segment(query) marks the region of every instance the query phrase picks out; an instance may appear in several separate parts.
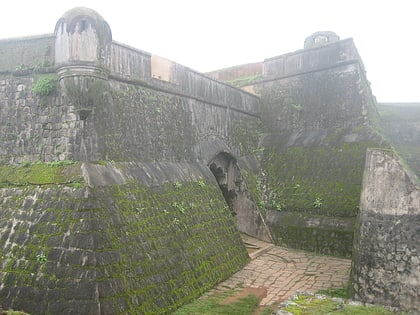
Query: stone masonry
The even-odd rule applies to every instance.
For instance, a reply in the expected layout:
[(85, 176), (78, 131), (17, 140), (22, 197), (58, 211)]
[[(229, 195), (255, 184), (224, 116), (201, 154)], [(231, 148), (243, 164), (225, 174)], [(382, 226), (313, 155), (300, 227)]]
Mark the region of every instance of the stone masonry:
[(368, 150), (361, 199), (361, 208), (359, 216), (353, 255), (352, 277), (353, 289), (355, 297), (365, 302), (387, 305), (408, 311), (413, 314), (420, 314), (420, 244), (418, 240), (420, 221), (420, 191), (419, 184), (416, 178), (406, 170), (399, 159), (393, 152), (384, 150)]
[[(417, 118), (411, 119), (408, 128), (399, 128), (405, 119), (385, 121), (378, 110), (362, 60), (351, 38), (342, 40), (333, 32), (317, 32), (307, 38), (303, 49), (255, 63), (205, 74), (113, 40), (111, 28), (103, 17), (91, 9), (80, 7), (67, 11), (57, 21), (53, 34), (0, 41), (0, 304), (36, 314), (53, 313), (70, 314), (169, 313), (227, 278), (247, 264), (249, 258), (239, 236), (240, 231), (280, 245), (349, 258), (353, 255), (353, 289), (357, 297), (366, 301), (391, 305), (418, 312), (419, 249), (416, 242), (419, 206), (418, 185), (391, 151), (370, 151), (366, 160), (366, 150), (373, 147), (391, 150), (391, 143), (379, 132), (381, 125), (398, 127), (390, 137), (415, 169), (418, 164)], [(315, 256), (297, 253), (284, 260), (287, 254), (280, 247), (265, 255), (267, 266), (261, 266), (265, 278), (264, 283), (239, 277), (250, 285), (274, 286), (265, 303), (276, 297), (286, 297), (301, 279), (305, 289), (314, 290), (331, 284), (342, 285), (342, 280), (328, 272)], [(349, 260), (332, 259), (333, 269), (343, 271)], [(406, 115), (419, 112), (410, 110)]]

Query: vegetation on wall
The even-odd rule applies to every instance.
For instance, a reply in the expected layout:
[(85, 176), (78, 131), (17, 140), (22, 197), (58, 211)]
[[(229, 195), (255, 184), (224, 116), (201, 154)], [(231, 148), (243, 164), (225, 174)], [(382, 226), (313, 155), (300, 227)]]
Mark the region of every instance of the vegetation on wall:
[(358, 210), (366, 148), (376, 146), (370, 142), (360, 142), (358, 143), (345, 143), (339, 146), (331, 147), (306, 147), (300, 146), (288, 148), (285, 152), (278, 152), (273, 149), (268, 149), (263, 162), (263, 166), (267, 171), (266, 182), (268, 189), (268, 193), (275, 197), (276, 203), (284, 205), (283, 209), (289, 211), (301, 211), (333, 216), (357, 216)]
[(47, 162), (49, 163), (39, 162), (33, 163), (29, 162), (25, 162), (18, 165), (0, 165), (0, 188), (9, 187), (17, 187), (33, 185), (45, 185), (47, 186), (64, 185), (78, 188), (85, 184), (80, 169), (80, 163), (72, 161), (57, 161), (55, 162)]
[(242, 87), (256, 82), (263, 78), (263, 75), (261, 74), (255, 74), (253, 75), (252, 75), (240, 77), (235, 78), (231, 80), (226, 81), (226, 83), (235, 87)]
[[(125, 185), (90, 188), (88, 196), (83, 190), (59, 190), (34, 186), (25, 187), (25, 193), (9, 198), (2, 206), (1, 228), (13, 218), (14, 222), (19, 222), (13, 231), (13, 238), (20, 241), (12, 248), (0, 248), (2, 282), (7, 289), (13, 290), (18, 287), (28, 288), (15, 297), (14, 309), (23, 301), (38, 313), (49, 313), (48, 308), (64, 310), (83, 300), (78, 311), (88, 313), (86, 295), (93, 291), (92, 282), (97, 283), (100, 289), (101, 307), (111, 313), (124, 312), (136, 314), (158, 314), (171, 313), (177, 308), (200, 295), (242, 267), (248, 260), (248, 256), (233, 222), (232, 216), (217, 185), (200, 178), (196, 181), (171, 183), (155, 187), (146, 187), (134, 182)], [(51, 292), (58, 296), (72, 296), (73, 300), (48, 299)], [(22, 211), (29, 202), (33, 211)]]
[(48, 96), (55, 92), (57, 88), (58, 79), (56, 75), (43, 75), (39, 77), (38, 78), (32, 87), (32, 91), (36, 94), (40, 96)]
[(235, 122), (233, 134), (233, 145), (240, 150), (242, 155), (254, 154), (254, 155), (259, 153), (262, 151), (259, 147), (259, 142), (263, 133), (263, 128), (262, 121), (257, 118), (248, 119)]

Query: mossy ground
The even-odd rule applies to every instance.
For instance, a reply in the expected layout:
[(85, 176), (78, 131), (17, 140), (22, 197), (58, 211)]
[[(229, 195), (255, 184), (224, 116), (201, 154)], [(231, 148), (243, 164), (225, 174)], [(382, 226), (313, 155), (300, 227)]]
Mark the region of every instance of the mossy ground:
[(390, 311), (383, 307), (379, 306), (350, 305), (328, 297), (319, 298), (311, 295), (302, 294), (297, 296), (294, 300), (285, 307), (280, 309), (295, 315), (319, 315), (332, 314), (355, 315), (387, 315), (406, 314)]
[[(279, 309), (286, 311), (294, 315), (319, 315), (332, 314), (355, 315), (387, 315), (406, 314), (390, 311), (383, 307), (379, 306), (350, 305), (343, 302), (330, 296), (323, 296), (321, 299), (319, 296), (302, 294), (297, 296), (292, 302), (285, 303), (285, 306)], [(257, 296), (251, 294), (231, 303), (224, 303), (228, 298), (236, 293), (235, 289), (206, 298), (196, 300), (191, 303), (184, 306), (176, 311), (174, 315), (213, 315), (218, 314), (241, 315), (254, 314), (267, 315), (272, 314), (276, 306), (258, 307), (259, 302)], [(347, 291), (345, 287), (340, 289), (328, 290), (324, 292), (343, 298), (342, 294)]]
[[(259, 308), (259, 300), (257, 296), (251, 294), (229, 303), (225, 303), (226, 299), (235, 294), (238, 291), (232, 290), (226, 292), (220, 293), (211, 297), (196, 300), (191, 303), (186, 305), (179, 309), (173, 314), (178, 315), (214, 315), (218, 314), (241, 315), (254, 315)], [(267, 307), (262, 310), (262, 313), (257, 313), (266, 315), (271, 314), (272, 308)]]

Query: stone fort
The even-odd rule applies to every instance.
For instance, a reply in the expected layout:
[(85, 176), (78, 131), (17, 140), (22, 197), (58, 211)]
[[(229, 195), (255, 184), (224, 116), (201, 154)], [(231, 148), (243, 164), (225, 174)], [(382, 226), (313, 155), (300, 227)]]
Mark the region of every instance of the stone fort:
[(3, 307), (23, 310), (35, 314), (167, 314), (202, 294), (243, 267), (249, 258), (240, 237), (240, 232), (280, 245), (353, 259), (351, 286), (353, 297), (364, 302), (389, 305), (420, 315), (420, 246), (418, 240), (420, 221), (420, 197), (418, 177), (420, 173), (420, 104), (378, 103), (372, 93), (364, 66), (352, 39), (341, 40), (334, 32), (318, 32), (306, 38), (303, 49), (262, 61), (203, 74), (184, 66), (113, 40), (110, 26), (97, 12), (86, 8), (74, 8), (60, 17), (51, 35), (0, 40), (0, 303)]

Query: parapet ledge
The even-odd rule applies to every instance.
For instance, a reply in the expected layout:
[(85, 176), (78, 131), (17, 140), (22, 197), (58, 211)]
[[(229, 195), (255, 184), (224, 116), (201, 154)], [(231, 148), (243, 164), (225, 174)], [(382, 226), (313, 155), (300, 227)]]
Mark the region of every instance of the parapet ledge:
[(327, 43), (321, 46), (317, 46), (309, 48), (304, 48), (291, 52), (267, 58), (264, 59), (264, 62), (270, 61), (295, 55), (301, 54), (307, 52), (321, 50), (325, 50), (329, 49), (334, 46), (339, 46), (344, 44), (351, 43), (352, 43), (355, 47), (353, 38), (349, 38), (345, 39), (329, 43)]

